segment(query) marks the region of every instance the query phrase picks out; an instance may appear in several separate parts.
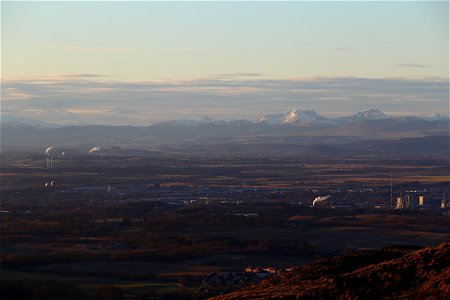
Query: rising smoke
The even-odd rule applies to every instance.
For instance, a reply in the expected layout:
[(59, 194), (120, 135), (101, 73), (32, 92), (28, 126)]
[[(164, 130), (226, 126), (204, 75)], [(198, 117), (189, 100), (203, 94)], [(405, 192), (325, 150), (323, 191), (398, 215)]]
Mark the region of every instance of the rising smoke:
[(90, 149), (89, 153), (98, 152), (100, 151), (100, 148), (98, 147), (92, 147), (94, 148)]
[(46, 148), (45, 153), (45, 155), (50, 155), (52, 150), (54, 149), (54, 146), (49, 146), (51, 147)]
[(324, 201), (330, 198), (330, 195), (326, 195), (328, 196), (324, 196), (316, 197), (313, 202), (312, 204), (314, 207), (316, 203)]

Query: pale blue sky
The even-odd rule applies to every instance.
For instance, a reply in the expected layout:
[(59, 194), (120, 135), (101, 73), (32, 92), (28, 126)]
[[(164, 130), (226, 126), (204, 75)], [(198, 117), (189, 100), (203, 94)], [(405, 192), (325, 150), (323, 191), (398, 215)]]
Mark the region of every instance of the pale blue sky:
[[(241, 114), (242, 117), (251, 118), (264, 111), (282, 111), (291, 107), (314, 108), (325, 114), (339, 114), (343, 104), (327, 105), (322, 102), (309, 102), (304, 90), (290, 96), (284, 101), (267, 102), (255, 87), (254, 80), (268, 80), (312, 82), (328, 77), (336, 79), (352, 77), (374, 79), (391, 79), (431, 81), (437, 78), (448, 79), (449, 65), (449, 10), (447, 2), (259, 2), (7, 2), (2, 1), (2, 81), (2, 111), (30, 116), (52, 109), (47, 101), (58, 95), (58, 106), (61, 111), (75, 113), (80, 120), (96, 122), (98, 116), (93, 112), (106, 111), (125, 123), (154, 122), (175, 117), (195, 117), (206, 114), (226, 118), (236, 116), (236, 104), (243, 112), (250, 106), (233, 102), (237, 96), (261, 108), (254, 115)], [(143, 111), (159, 102), (160, 112), (157, 117), (136, 116), (137, 112), (126, 114), (122, 103), (124, 96), (123, 84), (148, 82), (150, 86), (158, 82), (172, 85), (156, 92), (150, 89), (142, 97), (152, 99), (138, 104)], [(239, 82), (247, 88), (230, 92), (235, 96), (224, 97), (229, 87), (216, 88), (216, 94), (212, 93), (211, 80)], [(440, 100), (429, 108), (429, 112), (448, 110), (448, 94), (432, 94), (428, 97)], [(183, 113), (168, 114), (171, 96), (184, 94), (185, 101), (181, 105)], [(89, 103), (80, 104), (76, 93), (86, 87), (86, 92), (93, 91), (92, 86), (102, 86), (95, 91), (96, 95)], [(48, 98), (26, 89), (40, 82), (48, 88), (50, 81), (55, 88), (48, 90)], [(395, 113), (422, 111), (424, 105), (401, 110), (392, 103), (379, 108)], [(208, 88), (209, 113), (206, 104), (198, 100)], [(407, 93), (392, 100), (397, 102), (416, 97)], [(379, 101), (391, 100), (393, 95), (386, 92)], [(195, 86), (195, 90), (185, 90), (181, 86)], [(370, 90), (371, 95), (380, 94), (378, 90)], [(350, 103), (347, 110), (359, 107)], [(378, 103), (363, 103), (371, 107)], [(157, 101), (164, 98), (164, 104)], [(230, 108), (227, 114), (227, 102)]]

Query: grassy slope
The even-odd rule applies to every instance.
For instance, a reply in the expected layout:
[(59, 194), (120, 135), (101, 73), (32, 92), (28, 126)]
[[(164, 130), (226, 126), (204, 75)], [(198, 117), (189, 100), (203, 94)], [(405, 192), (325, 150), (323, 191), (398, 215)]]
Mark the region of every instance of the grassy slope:
[(389, 248), (379, 251), (345, 255), (328, 260), (314, 263), (298, 268), (267, 280), (258, 285), (215, 298), (219, 299), (300, 299), (381, 299), (450, 299), (450, 242), (435, 248), (428, 248), (414, 251), (395, 248)]

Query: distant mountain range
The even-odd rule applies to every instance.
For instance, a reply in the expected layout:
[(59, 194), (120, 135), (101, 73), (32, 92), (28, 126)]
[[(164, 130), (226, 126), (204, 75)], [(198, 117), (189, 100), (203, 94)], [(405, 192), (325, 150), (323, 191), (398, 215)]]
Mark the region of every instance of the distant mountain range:
[[(236, 123), (250, 123), (276, 125), (294, 125), (301, 126), (315, 124), (339, 124), (355, 122), (361, 122), (375, 120), (384, 120), (388, 119), (395, 120), (402, 120), (409, 119), (427, 121), (449, 122), (449, 114), (438, 113), (426, 116), (405, 116), (399, 117), (389, 116), (376, 108), (372, 108), (367, 110), (359, 112), (353, 115), (335, 118), (328, 118), (323, 116), (312, 110), (293, 109), (283, 113), (268, 114), (260, 118), (256, 121), (242, 120), (224, 121), (226, 120), (217, 120), (207, 117), (202, 118), (198, 120), (187, 120), (187, 119), (167, 121), (155, 124), (153, 125), (174, 125), (195, 126), (207, 123), (223, 124)], [(51, 124), (39, 120), (22, 117), (10, 114), (1, 114), (1, 126), (22, 126), (45, 127), (50, 127), (79, 126), (88, 124)]]
[(178, 120), (163, 122), (148, 126), (75, 125), (54, 125), (10, 115), (1, 115), (1, 151), (20, 148), (42, 149), (52, 145), (56, 147), (83, 151), (97, 145), (103, 149), (121, 146), (121, 155), (125, 155), (124, 149), (130, 149), (156, 151), (166, 151), (214, 153), (262, 153), (266, 154), (299, 153), (311, 155), (333, 155), (374, 153), (411, 154), (449, 154), (449, 116), (441, 114), (423, 117), (415, 116), (392, 117), (376, 109), (371, 109), (349, 116), (331, 119), (320, 115), (313, 111), (299, 109), (277, 114), (269, 114), (256, 121), (240, 120), (228, 121), (205, 118), (198, 120)]
[(350, 116), (336, 118), (336, 119), (327, 118), (318, 114), (314, 111), (310, 110), (292, 110), (284, 113), (278, 114), (269, 114), (257, 121), (261, 123), (276, 124), (293, 124), (300, 125), (314, 123), (321, 123), (336, 124), (350, 122), (359, 122), (369, 120), (376, 120), (389, 119), (389, 117), (381, 111), (375, 108), (370, 109)]
[(56, 127), (53, 125), (39, 120), (28, 118), (26, 118), (14, 115), (8, 114), (1, 114), (1, 116), (0, 123), (2, 127), (22, 127), (29, 126), (41, 128), (46, 127)]

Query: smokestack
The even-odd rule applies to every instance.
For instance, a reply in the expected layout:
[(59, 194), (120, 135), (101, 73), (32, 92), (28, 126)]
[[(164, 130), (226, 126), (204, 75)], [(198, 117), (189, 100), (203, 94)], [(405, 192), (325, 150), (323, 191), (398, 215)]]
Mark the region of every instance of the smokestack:
[(54, 146), (49, 146), (51, 147), (46, 148), (45, 153), (47, 160), (46, 158), (47, 164), (47, 168), (51, 168), (52, 166), (52, 153), (51, 153), (54, 148)]

